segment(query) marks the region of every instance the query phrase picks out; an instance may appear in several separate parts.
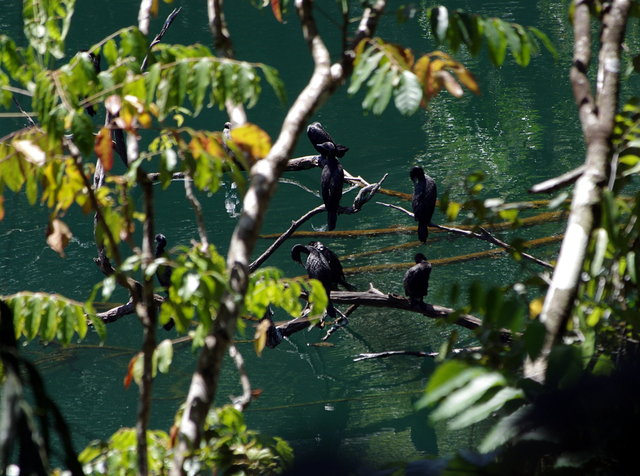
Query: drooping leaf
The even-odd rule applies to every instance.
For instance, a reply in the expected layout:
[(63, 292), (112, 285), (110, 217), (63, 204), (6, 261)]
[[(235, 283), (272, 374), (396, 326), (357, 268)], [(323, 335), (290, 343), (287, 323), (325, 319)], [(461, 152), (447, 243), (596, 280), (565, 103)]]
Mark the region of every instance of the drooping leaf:
[(113, 165), (113, 143), (111, 137), (111, 132), (109, 128), (103, 126), (96, 136), (95, 140), (94, 151), (100, 160), (105, 171), (110, 171)]
[(47, 244), (57, 253), (62, 257), (65, 257), (64, 250), (72, 237), (71, 229), (62, 221), (58, 219), (54, 219), (49, 226), (47, 233)]
[(409, 116), (416, 112), (419, 107), (422, 100), (422, 88), (415, 74), (406, 70), (401, 73), (399, 86), (394, 90), (394, 100), (397, 108), (401, 114)]
[(231, 139), (245, 152), (246, 152), (253, 161), (263, 158), (268, 154), (271, 148), (271, 139), (267, 133), (257, 125), (248, 123), (231, 130)]

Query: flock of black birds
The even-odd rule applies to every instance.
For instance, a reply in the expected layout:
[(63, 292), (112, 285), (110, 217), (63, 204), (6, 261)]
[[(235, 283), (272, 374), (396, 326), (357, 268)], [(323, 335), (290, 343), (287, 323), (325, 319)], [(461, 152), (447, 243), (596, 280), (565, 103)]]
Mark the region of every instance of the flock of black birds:
[[(334, 142), (330, 135), (318, 121), (308, 125), (307, 135), (314, 148), (320, 153), (321, 177), (321, 193), (327, 213), (327, 230), (335, 229), (344, 180), (344, 170), (338, 159), (343, 157), (349, 148)], [(338, 283), (348, 290), (356, 289), (345, 280), (342, 266), (337, 256), (321, 242), (313, 241), (307, 245), (295, 244), (291, 251), (291, 258), (305, 267), (309, 278), (320, 280), (329, 297), (331, 290), (337, 290)], [(421, 242), (426, 242), (428, 235), (428, 228), (435, 210), (437, 191), (435, 181), (425, 173), (421, 167), (415, 165), (410, 172), (410, 177), (414, 184), (412, 203), (414, 217), (418, 224), (418, 237)], [(431, 265), (422, 253), (417, 253), (414, 258), (416, 264), (406, 271), (403, 281), (405, 293), (409, 298), (412, 306), (419, 307), (424, 305), (423, 299), (428, 293), (428, 289)], [(331, 318), (336, 318), (336, 310), (330, 299), (327, 306), (327, 313)], [(301, 253), (307, 253), (307, 260), (303, 263), (301, 259)]]
[[(342, 158), (349, 149), (342, 145), (335, 143), (329, 134), (318, 121), (308, 125), (307, 136), (320, 156), (319, 163), (322, 167), (321, 178), (321, 194), (327, 213), (327, 230), (335, 230), (344, 182), (344, 170), (338, 159)], [(291, 250), (291, 258), (305, 268), (310, 279), (316, 279), (322, 283), (328, 297), (331, 290), (337, 290), (339, 285), (352, 292), (356, 288), (346, 281), (342, 266), (336, 254), (319, 241), (311, 241), (308, 245), (296, 244)], [(425, 173), (421, 167), (415, 165), (410, 171), (410, 177), (414, 185), (412, 204), (414, 218), (418, 223), (418, 237), (421, 242), (426, 242), (428, 235), (428, 227), (431, 222), (436, 203), (437, 191), (435, 181)], [(423, 298), (427, 295), (431, 270), (431, 265), (423, 253), (417, 253), (414, 258), (416, 264), (407, 270), (404, 276), (403, 283), (405, 294), (410, 300), (412, 307), (421, 308), (424, 304)], [(159, 266), (156, 275), (159, 282), (166, 289), (170, 286), (171, 268), (167, 266)], [(166, 256), (167, 241), (165, 235), (159, 234), (155, 237), (156, 243), (155, 258)], [(329, 298), (326, 310), (328, 316), (335, 319), (339, 313)], [(302, 261), (302, 254), (306, 254), (306, 261)], [(164, 326), (172, 327), (173, 321)], [(225, 124), (227, 131), (229, 126)]]

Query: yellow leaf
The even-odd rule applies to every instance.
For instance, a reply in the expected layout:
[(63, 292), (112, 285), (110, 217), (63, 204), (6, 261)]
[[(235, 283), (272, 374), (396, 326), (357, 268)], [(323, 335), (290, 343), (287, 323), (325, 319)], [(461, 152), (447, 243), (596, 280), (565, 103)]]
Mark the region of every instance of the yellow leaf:
[(2, 196), (0, 196), (0, 221), (4, 219), (5, 214), (4, 203), (4, 197)]
[(110, 171), (113, 165), (113, 145), (109, 128), (104, 127), (100, 129), (95, 139), (94, 151), (100, 160), (105, 171)]
[(431, 60), (429, 56), (424, 55), (415, 63), (414, 68), (414, 72), (420, 81), (424, 81), (427, 77)]
[(157, 17), (159, 8), (159, 4), (158, 0), (153, 0), (150, 10), (150, 14), (154, 17)]
[(480, 93), (480, 89), (474, 77), (471, 72), (467, 70), (464, 66), (460, 64), (459, 67), (454, 68), (453, 71), (457, 76), (459, 81), (465, 86), (472, 92), (477, 95), (481, 94)]
[(263, 158), (267, 155), (271, 148), (271, 140), (268, 134), (255, 124), (248, 123), (231, 130), (231, 139), (254, 161)]
[(259, 324), (256, 330), (254, 338), (254, 344), (255, 350), (257, 355), (260, 356), (266, 345), (268, 329), (270, 328), (271, 324), (268, 319), (263, 319)]
[(530, 317), (533, 318), (537, 317), (541, 312), (542, 311), (543, 303), (544, 302), (542, 298), (536, 298), (529, 303), (529, 307)]
[(69, 228), (65, 223), (58, 219), (54, 219), (52, 223), (49, 226), (47, 232), (47, 244), (62, 257), (64, 257), (64, 249), (68, 244), (72, 236), (72, 234)]
[(46, 154), (40, 147), (29, 140), (17, 140), (13, 142), (13, 145), (17, 151), (23, 155), (26, 160), (38, 166), (44, 165), (46, 158)]

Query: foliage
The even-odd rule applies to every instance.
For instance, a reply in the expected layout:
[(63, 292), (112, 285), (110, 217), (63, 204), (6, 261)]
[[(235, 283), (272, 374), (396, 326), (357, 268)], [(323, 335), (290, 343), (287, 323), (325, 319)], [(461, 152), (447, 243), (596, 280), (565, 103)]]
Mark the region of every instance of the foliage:
[[(283, 439), (267, 437), (246, 428), (242, 413), (228, 405), (211, 411), (207, 418), (204, 438), (200, 448), (195, 452), (190, 463), (194, 474), (203, 471), (215, 469), (217, 474), (229, 475), (268, 474), (279, 474), (291, 463), (293, 456), (290, 446)], [(95, 441), (89, 444), (79, 455), (79, 460), (83, 464), (87, 475), (96, 475), (131, 474), (137, 472), (136, 445), (135, 429), (124, 428), (119, 430), (106, 442)], [(147, 431), (147, 438), (149, 453), (149, 469), (152, 474), (161, 475), (169, 474), (172, 453), (173, 441), (165, 431)]]
[(485, 38), (491, 61), (496, 66), (501, 66), (505, 59), (508, 48), (517, 64), (521, 66), (528, 66), (532, 56), (538, 53), (540, 49), (540, 43), (557, 59), (557, 51), (547, 36), (541, 31), (534, 27), (527, 27), (514, 23), (510, 23), (498, 18), (489, 18), (459, 10), (450, 10), (443, 6), (438, 6), (427, 9), (426, 14), (430, 24), (432, 33), (438, 41), (448, 44), (455, 54), (463, 43), (474, 57), (480, 52)]
[(38, 338), (46, 342), (56, 341), (66, 345), (70, 344), (75, 334), (82, 339), (87, 335), (89, 321), (102, 340), (105, 336), (106, 330), (102, 321), (95, 316), (95, 312), (91, 309), (85, 312), (85, 305), (54, 294), (22, 292), (9, 296), (2, 297), (14, 314), (14, 331), (17, 339), (23, 337), (29, 340)]

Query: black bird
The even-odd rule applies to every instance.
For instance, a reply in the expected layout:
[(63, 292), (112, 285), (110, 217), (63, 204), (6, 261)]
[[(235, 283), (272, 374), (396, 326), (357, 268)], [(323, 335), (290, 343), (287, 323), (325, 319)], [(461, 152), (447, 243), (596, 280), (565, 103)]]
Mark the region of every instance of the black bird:
[(403, 282), (405, 293), (409, 298), (412, 306), (420, 307), (420, 306), (424, 305), (423, 299), (428, 293), (429, 279), (432, 267), (425, 257), (422, 253), (415, 254), (415, 260), (416, 264), (406, 271)]
[[(167, 291), (171, 283), (171, 278), (172, 270), (170, 266), (162, 265), (157, 267), (156, 276), (161, 286)], [(155, 236), (156, 246), (154, 255), (156, 259), (162, 257), (169, 259), (168, 254), (165, 250), (167, 243), (166, 236), (162, 234), (158, 234)], [(171, 329), (176, 325), (172, 319), (163, 325), (164, 330), (169, 330)]]
[(414, 184), (414, 190), (412, 200), (412, 206), (414, 215), (414, 219), (418, 222), (418, 236), (420, 241), (426, 242), (428, 235), (428, 226), (430, 223), (435, 209), (437, 190), (435, 181), (429, 176), (425, 174), (422, 168), (418, 166), (413, 166), (410, 172), (410, 177)]
[(314, 122), (307, 127), (307, 134), (310, 141), (316, 150), (322, 155), (324, 155), (323, 149), (318, 147), (322, 144), (329, 142), (335, 146), (336, 153), (335, 154), (337, 158), (342, 158), (349, 149), (342, 145), (336, 144), (328, 133), (319, 122)]
[[(336, 318), (336, 310), (330, 299), (330, 293), (332, 285), (332, 272), (329, 263), (318, 249), (313, 246), (297, 244), (291, 249), (291, 258), (305, 267), (309, 278), (319, 280), (323, 286), (329, 299), (326, 310), (328, 315), (332, 318)], [(301, 254), (306, 252), (307, 256), (306, 262), (302, 264)]]
[(324, 163), (321, 175), (321, 189), (323, 201), (327, 212), (327, 227), (329, 231), (334, 230), (337, 222), (337, 214), (343, 190), (344, 176), (344, 172), (342, 166), (336, 157), (336, 145), (332, 142), (325, 142), (316, 146), (318, 150), (322, 151), (322, 155), (324, 159)]
[(331, 288), (333, 290), (338, 290), (338, 283), (346, 289), (350, 291), (355, 291), (355, 287), (346, 281), (343, 269), (339, 259), (336, 254), (322, 243), (318, 241), (312, 241), (308, 244), (319, 251), (328, 263), (331, 271), (331, 281), (332, 279)]

